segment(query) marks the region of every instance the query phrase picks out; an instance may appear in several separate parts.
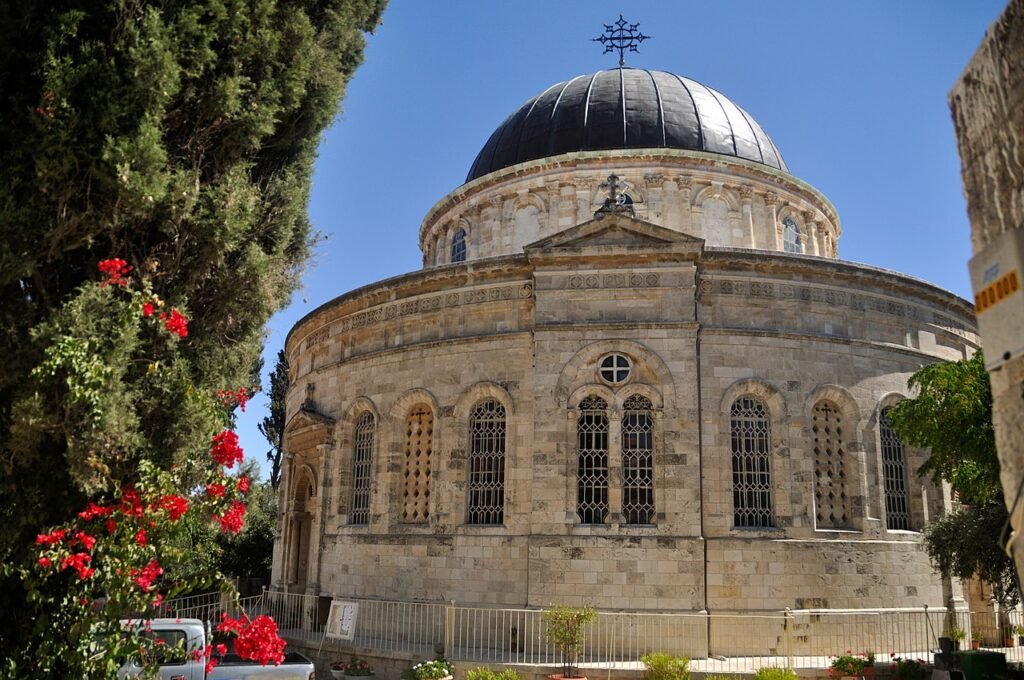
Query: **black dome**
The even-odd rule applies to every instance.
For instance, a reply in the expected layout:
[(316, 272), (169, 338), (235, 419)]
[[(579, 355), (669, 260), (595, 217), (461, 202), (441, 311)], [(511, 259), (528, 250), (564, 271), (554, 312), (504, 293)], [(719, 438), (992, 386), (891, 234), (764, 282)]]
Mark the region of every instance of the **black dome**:
[(497, 128), (478, 155), (467, 177), (467, 182), (497, 170), (527, 161), (576, 151), (617, 149), (674, 148), (723, 154), (758, 162), (783, 171), (789, 171), (775, 145), (752, 117), (720, 93), (693, 80), (662, 71), (622, 68), (584, 75), (553, 85), (523, 105)]

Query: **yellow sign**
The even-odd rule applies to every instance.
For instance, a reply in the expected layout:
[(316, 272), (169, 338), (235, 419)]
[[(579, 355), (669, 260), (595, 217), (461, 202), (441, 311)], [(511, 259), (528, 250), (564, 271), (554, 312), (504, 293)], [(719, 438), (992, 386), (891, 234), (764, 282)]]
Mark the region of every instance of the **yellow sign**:
[(1015, 270), (1001, 277), (976, 294), (975, 298), (976, 306), (976, 313), (980, 314), (1012, 295), (1020, 290), (1020, 283), (1017, 271)]

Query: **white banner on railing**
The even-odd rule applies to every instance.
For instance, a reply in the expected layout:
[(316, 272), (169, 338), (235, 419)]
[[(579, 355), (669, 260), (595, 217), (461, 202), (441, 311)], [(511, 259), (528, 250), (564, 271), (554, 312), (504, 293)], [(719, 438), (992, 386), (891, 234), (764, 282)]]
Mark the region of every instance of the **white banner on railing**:
[(334, 638), (349, 641), (353, 640), (355, 633), (355, 629), (359, 605), (358, 602), (332, 600), (324, 635), (329, 638)]

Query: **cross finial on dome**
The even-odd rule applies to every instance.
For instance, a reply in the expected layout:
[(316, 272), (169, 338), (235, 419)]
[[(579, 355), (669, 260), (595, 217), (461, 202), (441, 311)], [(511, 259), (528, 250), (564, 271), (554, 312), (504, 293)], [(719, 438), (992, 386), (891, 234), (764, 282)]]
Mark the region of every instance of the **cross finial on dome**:
[(601, 42), (605, 49), (603, 53), (608, 53), (618, 49), (619, 55), (619, 64), (620, 68), (624, 66), (624, 55), (626, 51), (637, 53), (639, 44), (652, 36), (647, 36), (638, 30), (639, 22), (632, 24), (626, 21), (620, 12), (619, 20), (611, 24), (604, 24), (605, 30), (601, 36), (592, 39), (592, 41)]
[(606, 189), (608, 192), (608, 196), (604, 201), (602, 206), (594, 215), (596, 219), (602, 219), (606, 214), (613, 213), (627, 213), (630, 215), (636, 215), (627, 194), (621, 192), (620, 190), (624, 188), (624, 184), (620, 183), (620, 179), (617, 175), (611, 174), (605, 182), (599, 185), (599, 189)]

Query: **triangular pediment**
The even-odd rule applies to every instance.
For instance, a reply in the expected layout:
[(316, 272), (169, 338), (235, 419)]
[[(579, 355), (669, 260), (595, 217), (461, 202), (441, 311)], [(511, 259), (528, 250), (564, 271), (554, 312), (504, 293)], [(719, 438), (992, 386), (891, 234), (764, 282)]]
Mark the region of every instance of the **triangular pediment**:
[(704, 240), (627, 215), (618, 215), (612, 214), (592, 219), (560, 232), (525, 246), (525, 251), (547, 251), (559, 249), (584, 250), (591, 248), (624, 248), (628, 249), (688, 246), (695, 249), (701, 249)]
[(320, 413), (303, 405), (289, 420), (285, 428), (286, 432), (294, 431), (308, 427), (329, 427), (335, 425), (335, 419)]

